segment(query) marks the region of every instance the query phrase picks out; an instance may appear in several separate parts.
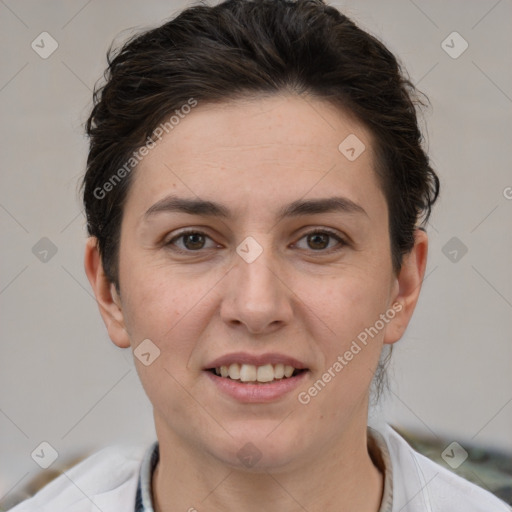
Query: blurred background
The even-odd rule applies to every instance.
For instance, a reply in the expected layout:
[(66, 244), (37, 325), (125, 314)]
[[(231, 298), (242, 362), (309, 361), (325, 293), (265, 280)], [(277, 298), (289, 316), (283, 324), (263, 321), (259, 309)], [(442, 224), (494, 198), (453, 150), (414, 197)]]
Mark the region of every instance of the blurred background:
[[(92, 104), (92, 89), (106, 66), (105, 54), (114, 37), (120, 43), (136, 31), (158, 25), (193, 2), (176, 1), (94, 0), (0, 0), (0, 117), (1, 121), (0, 222), (3, 240), (0, 273), (0, 510), (6, 510), (83, 456), (114, 443), (148, 444), (155, 438), (151, 408), (136, 375), (130, 351), (118, 349), (110, 342), (83, 269), (83, 250), (86, 237), (84, 217), (77, 187), (85, 168), (87, 145), (82, 128)], [(399, 57), (413, 81), (432, 101), (424, 117), (428, 150), (441, 180), (442, 193), (428, 227), (430, 250), (427, 274), (415, 316), (404, 338), (395, 347), (389, 371), (391, 390), (371, 412), (371, 423), (390, 422), (423, 452), (505, 498), (510, 489), (512, 438), (512, 183), (510, 144), (512, 129), (512, 68), (510, 64), (512, 1), (504, 0), (414, 1), (410, 0), (329, 2), (380, 39)], [(460, 448), (470, 456), (458, 466), (446, 456), (446, 450), (462, 459)], [(42, 462), (36, 455), (43, 450), (52, 457)], [(42, 467), (56, 458), (45, 472)]]

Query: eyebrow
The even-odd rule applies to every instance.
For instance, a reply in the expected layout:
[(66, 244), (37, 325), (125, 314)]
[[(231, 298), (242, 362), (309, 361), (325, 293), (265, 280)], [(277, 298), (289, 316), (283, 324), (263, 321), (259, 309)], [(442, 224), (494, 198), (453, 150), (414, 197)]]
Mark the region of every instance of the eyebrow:
[[(343, 212), (349, 214), (362, 214), (368, 216), (367, 212), (360, 205), (345, 197), (337, 196), (333, 197), (307, 200), (300, 199), (282, 207), (277, 214), (277, 220), (281, 220), (288, 217), (293, 217), (317, 214), (337, 212)], [(146, 220), (154, 215), (164, 212), (170, 213), (175, 212), (203, 216), (208, 216), (229, 219), (233, 216), (227, 207), (218, 203), (206, 200), (182, 198), (172, 195), (164, 198), (153, 205), (145, 212), (144, 217)]]

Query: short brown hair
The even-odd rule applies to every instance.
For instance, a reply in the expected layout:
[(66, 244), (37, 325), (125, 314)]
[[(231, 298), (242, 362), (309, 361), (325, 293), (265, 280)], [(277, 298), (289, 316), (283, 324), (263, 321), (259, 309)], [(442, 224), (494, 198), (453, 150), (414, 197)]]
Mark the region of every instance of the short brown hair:
[(200, 103), (225, 102), (239, 97), (290, 92), (309, 95), (332, 103), (350, 112), (371, 131), (376, 142), (376, 168), (389, 210), (389, 228), (394, 271), (400, 270), (403, 255), (412, 249), (418, 221), (426, 222), (439, 192), (439, 181), (422, 146), (422, 136), (418, 126), (416, 105), (420, 103), (414, 87), (404, 75), (395, 57), (384, 45), (334, 8), (319, 0), (228, 0), (214, 6), (200, 5), (189, 7), (172, 20), (134, 37), (117, 50), (109, 49), (105, 83), (94, 91), (94, 106), (86, 125), (90, 148), (82, 187), (89, 234), (96, 237), (106, 275), (119, 291), (118, 256), (123, 207), (133, 173), (123, 173), (123, 178), (99, 198), (98, 192), (130, 159), (165, 118), (193, 98)]

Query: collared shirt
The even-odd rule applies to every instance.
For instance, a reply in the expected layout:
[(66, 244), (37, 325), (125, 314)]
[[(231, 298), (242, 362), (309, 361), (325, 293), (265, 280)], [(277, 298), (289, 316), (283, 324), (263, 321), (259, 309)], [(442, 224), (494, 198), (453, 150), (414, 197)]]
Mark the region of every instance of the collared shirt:
[(159, 460), (159, 444), (158, 441), (152, 444), (146, 452), (141, 467), (138, 482), (135, 504), (135, 512), (154, 512), (152, 490), (152, 476)]
[[(382, 501), (378, 512), (392, 512), (393, 498), (393, 488), (392, 469), (390, 456), (386, 442), (378, 431), (368, 427), (368, 450), (373, 462), (376, 466), (384, 475), (384, 485)], [(152, 476), (159, 460), (159, 445), (156, 441), (146, 452), (142, 463), (138, 481), (135, 506), (134, 512), (154, 512), (152, 490)]]
[[(154, 512), (151, 479), (158, 462), (158, 446), (156, 442), (148, 449), (147, 445), (120, 445), (108, 447), (90, 456), (52, 481), (31, 498), (14, 507), (10, 512), (96, 512), (100, 510), (104, 512)], [(390, 425), (382, 425), (376, 430), (368, 430), (368, 453), (384, 475), (383, 495), (379, 512), (512, 512), (510, 506), (480, 487), (469, 482), (417, 452)]]

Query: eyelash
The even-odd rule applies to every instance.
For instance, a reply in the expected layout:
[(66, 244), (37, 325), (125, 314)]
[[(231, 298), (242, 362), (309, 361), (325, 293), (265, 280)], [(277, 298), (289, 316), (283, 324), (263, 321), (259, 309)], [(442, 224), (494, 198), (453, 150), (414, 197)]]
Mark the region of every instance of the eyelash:
[[(322, 253), (325, 254), (329, 254), (338, 250), (345, 246), (349, 245), (347, 241), (343, 239), (340, 235), (333, 231), (323, 228), (325, 229), (315, 229), (303, 234), (299, 240), (301, 240), (309, 236), (319, 234), (324, 234), (335, 239), (338, 243), (338, 247), (327, 249), (320, 249), (318, 250), (310, 249), (311, 252), (318, 254)], [(164, 246), (176, 252), (183, 254), (199, 253), (207, 249), (203, 249), (193, 250), (177, 248), (176, 246), (172, 247), (176, 241), (188, 235), (194, 234), (203, 236), (206, 238), (212, 239), (206, 233), (198, 230), (188, 230), (180, 233), (168, 241), (164, 243)]]

